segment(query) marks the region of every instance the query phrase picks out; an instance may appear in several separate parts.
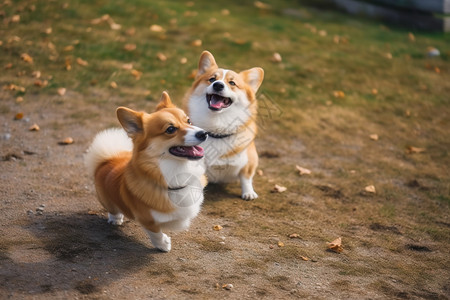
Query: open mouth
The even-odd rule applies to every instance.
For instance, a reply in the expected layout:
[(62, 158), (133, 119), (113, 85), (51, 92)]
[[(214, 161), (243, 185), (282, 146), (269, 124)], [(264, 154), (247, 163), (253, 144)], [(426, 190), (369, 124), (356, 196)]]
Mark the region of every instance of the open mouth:
[(202, 147), (198, 146), (176, 146), (170, 148), (169, 151), (172, 155), (176, 156), (193, 160), (197, 160), (203, 158), (204, 154), (204, 150)]
[(230, 98), (221, 96), (216, 94), (207, 94), (206, 97), (206, 101), (207, 99), (209, 109), (216, 111), (220, 111), (221, 109), (229, 107), (232, 103), (232, 101)]

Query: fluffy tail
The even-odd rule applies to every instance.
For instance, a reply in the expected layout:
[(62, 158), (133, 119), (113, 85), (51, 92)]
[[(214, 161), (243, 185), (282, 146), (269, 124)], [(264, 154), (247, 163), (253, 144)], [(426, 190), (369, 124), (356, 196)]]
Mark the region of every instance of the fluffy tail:
[(97, 134), (87, 152), (85, 155), (85, 164), (87, 167), (90, 175), (94, 176), (96, 170), (99, 165), (106, 160), (110, 158), (115, 156), (121, 152), (126, 151), (132, 151), (133, 145), (131, 140), (123, 129), (116, 128), (112, 128), (103, 131)]

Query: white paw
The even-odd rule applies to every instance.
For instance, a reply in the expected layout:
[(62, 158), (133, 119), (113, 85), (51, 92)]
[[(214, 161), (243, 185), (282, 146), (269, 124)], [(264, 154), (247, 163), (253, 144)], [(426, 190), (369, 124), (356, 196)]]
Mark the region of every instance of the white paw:
[(256, 199), (257, 197), (258, 199), (258, 194), (256, 192), (252, 191), (244, 193), (243, 193), (241, 197), (242, 197), (243, 200), (247, 200), (247, 201)]
[(169, 252), (171, 249), (171, 238), (165, 234), (161, 232), (157, 233), (154, 233), (150, 231), (147, 231), (150, 237), (150, 239), (153, 245), (159, 250), (163, 252)]
[(108, 217), (108, 222), (109, 224), (118, 225), (122, 225), (123, 221), (123, 219), (124, 215), (121, 213), (119, 213), (115, 215), (108, 213), (109, 219)]

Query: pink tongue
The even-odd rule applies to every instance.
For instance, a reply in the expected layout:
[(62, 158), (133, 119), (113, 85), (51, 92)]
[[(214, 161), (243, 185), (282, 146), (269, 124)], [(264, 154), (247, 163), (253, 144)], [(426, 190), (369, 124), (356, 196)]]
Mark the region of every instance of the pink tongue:
[(219, 97), (214, 97), (214, 95), (211, 99), (210, 104), (210, 106), (215, 108), (218, 109), (219, 109), (226, 106), (223, 101), (222, 99), (216, 99)]
[(200, 157), (204, 155), (204, 151), (202, 147), (198, 146), (194, 146), (188, 147), (184, 146), (186, 147), (182, 147), (185, 149), (185, 153), (192, 157)]

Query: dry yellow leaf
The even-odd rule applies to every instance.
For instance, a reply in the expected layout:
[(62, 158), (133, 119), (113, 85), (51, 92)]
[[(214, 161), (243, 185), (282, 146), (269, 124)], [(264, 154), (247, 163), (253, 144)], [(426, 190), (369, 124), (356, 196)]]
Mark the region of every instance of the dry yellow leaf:
[(20, 15), (13, 15), (11, 18), (11, 22), (15, 23), (20, 22)]
[(230, 14), (230, 11), (227, 9), (222, 9), (221, 12), (222, 15), (226, 16)]
[(369, 135), (369, 138), (372, 140), (377, 141), (379, 138), (380, 137), (376, 134), (373, 134)]
[(40, 128), (36, 123), (34, 124), (33, 125), (29, 127), (29, 131), (39, 131), (40, 129)]
[(414, 42), (415, 42), (415, 37), (413, 33), (409, 32), (408, 35), (409, 41)]
[(321, 30), (318, 32), (319, 36), (324, 36), (322, 37), (327, 36), (327, 32), (325, 30)]
[(199, 47), (202, 45), (202, 40), (198, 39), (194, 40), (191, 44), (192, 46)]
[(437, 74), (440, 74), (441, 72), (439, 67), (435, 67), (434, 70)]
[(376, 193), (376, 189), (374, 185), (368, 185), (370, 186), (366, 186), (364, 189), (366, 192), (375, 194)]
[(23, 113), (18, 113), (16, 114), (14, 119), (16, 120), (20, 120), (23, 119), (24, 115)]
[(24, 101), (24, 98), (19, 96), (19, 97), (16, 98), (16, 102), (19, 103)]
[(180, 63), (182, 64), (186, 64), (187, 63), (187, 59), (188, 58), (184, 57), (180, 59)]
[(29, 63), (33, 63), (33, 58), (29, 55), (27, 53), (23, 53), (22, 55), (21, 53), (21, 58), (24, 62)]
[(41, 72), (39, 71), (33, 71), (32, 74), (33, 77), (36, 78), (40, 78), (41, 76)]
[(300, 235), (296, 233), (291, 233), (293, 234), (289, 234), (288, 237), (292, 239), (293, 238), (300, 238)]
[(254, 4), (254, 6), (260, 9), (271, 9), (271, 6), (267, 4), (260, 1), (255, 1)]
[(157, 52), (157, 57), (160, 61), (164, 61), (163, 62), (167, 60), (166, 54), (165, 56), (163, 53), (159, 52), (158, 54)]
[(263, 170), (259, 169), (258, 169), (256, 173), (260, 176), (263, 176), (264, 174)]
[(150, 30), (153, 32), (164, 32), (164, 28), (162, 26), (155, 24), (154, 24), (150, 26)]
[(132, 70), (133, 68), (133, 64), (129, 63), (125, 63), (127, 64), (123, 64), (122, 67), (123, 69), (128, 70)]
[(68, 52), (73, 51), (74, 50), (74, 46), (73, 45), (69, 45), (65, 47), (64, 46), (63, 51)]
[(279, 248), (280, 247), (284, 247), (286, 245), (282, 242), (280, 241), (279, 240), (277, 244)]
[(136, 32), (136, 30), (133, 26), (132, 28), (130, 28), (125, 31), (126, 35), (130, 36), (134, 36)]
[(287, 189), (286, 187), (278, 185), (279, 184), (275, 184), (275, 185), (271, 192), (276, 193), (282, 193), (286, 191)]
[(342, 241), (341, 236), (330, 243), (328, 243), (328, 249), (337, 253), (341, 253), (343, 250)]
[(374, 88), (373, 88), (371, 92), (373, 95), (377, 95), (378, 94), (378, 90)]
[(110, 87), (114, 89), (116, 89), (118, 86), (116, 82), (114, 81), (113, 80), (110, 84)]
[(62, 87), (60, 88), (58, 88), (57, 93), (61, 96), (65, 95), (66, 92), (66, 88)]
[(412, 154), (425, 152), (426, 150), (425, 148), (421, 148), (412, 146), (408, 146), (407, 149), (407, 153)]
[(345, 93), (344, 92), (339, 90), (340, 91), (333, 91), (333, 96), (336, 98), (343, 98), (345, 97)]
[(336, 35), (333, 37), (333, 41), (335, 44), (339, 44), (340, 42), (340, 36)]
[(223, 287), (221, 288), (225, 288), (223, 289), (229, 290), (233, 289), (234, 286), (231, 284), (225, 284), (221, 286)]
[(304, 261), (309, 261), (310, 259), (309, 258), (305, 256), (301, 256), (300, 258)]
[(46, 87), (48, 85), (48, 81), (46, 80), (40, 81), (42, 80), (36, 80), (34, 83), (35, 86), (40, 87)]
[(109, 21), (110, 28), (113, 30), (119, 30), (123, 27), (119, 24), (118, 24), (113, 21), (111, 21), (110, 23)]
[(213, 230), (218, 231), (219, 231), (224, 228), (220, 225), (214, 225), (213, 228)]
[(76, 60), (77, 64), (81, 65), (82, 66), (87, 66), (88, 64), (89, 63), (81, 58), (77, 58)]
[(50, 27), (48, 28), (46, 28), (45, 31), (46, 34), (49, 35), (52, 33), (52, 28)]
[(11, 63), (9, 63), (5, 65), (4, 69), (6, 69), (7, 70), (12, 68), (13, 66), (13, 64)]
[(299, 175), (301, 176), (303, 175), (307, 175), (311, 174), (311, 171), (308, 169), (301, 167), (297, 165), (296, 166), (297, 171), (299, 171)]
[(131, 73), (135, 78), (137, 80), (139, 80), (141, 77), (143, 73), (137, 70), (133, 69), (132, 68)]
[(132, 51), (136, 50), (137, 46), (136, 44), (127, 44), (124, 46), (124, 50), (132, 52), (130, 51)]
[(73, 138), (69, 137), (66, 138), (59, 142), (60, 145), (66, 145), (73, 144), (74, 142)]
[(391, 53), (385, 53), (384, 56), (388, 59), (392, 59), (393, 57)]
[(274, 62), (278, 63), (282, 61), (282, 58), (280, 54), (276, 52), (274, 53), (273, 54), (271, 60)]

